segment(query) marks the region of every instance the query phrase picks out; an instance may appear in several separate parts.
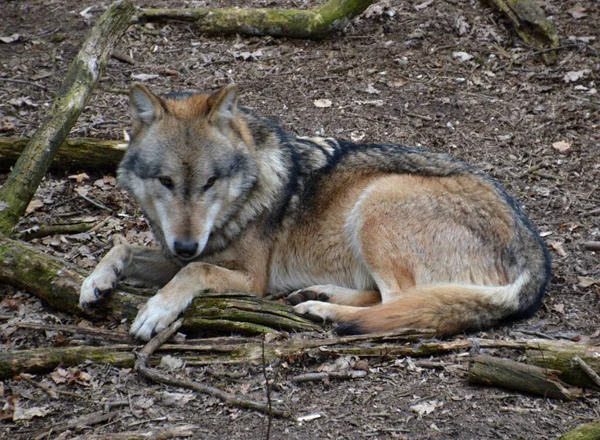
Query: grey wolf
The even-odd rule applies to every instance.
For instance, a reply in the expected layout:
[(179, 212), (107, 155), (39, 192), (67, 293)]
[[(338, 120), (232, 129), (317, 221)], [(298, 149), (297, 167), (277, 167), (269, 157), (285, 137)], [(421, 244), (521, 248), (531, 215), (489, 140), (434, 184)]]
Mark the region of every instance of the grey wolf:
[(161, 288), (138, 313), (130, 333), (144, 340), (171, 324), (196, 296), (208, 291), (243, 290), (262, 296), (270, 292), (292, 292), (288, 298), (298, 313), (341, 323), (338, 331), (350, 333), (388, 331), (402, 327), (434, 328), (439, 337), (495, 325), (507, 321), (531, 316), (540, 306), (550, 274), (550, 260), (546, 247), (516, 202), (494, 180), (447, 155), (403, 146), (384, 144), (356, 144), (332, 138), (291, 136), (277, 123), (238, 106), (238, 90), (230, 85), (211, 95), (189, 92), (158, 96), (139, 83), (130, 90), (132, 125), (130, 145), (118, 170), (118, 181), (142, 208), (160, 246), (155, 248), (121, 245), (112, 248), (81, 286), (80, 305), (90, 306), (125, 278)]

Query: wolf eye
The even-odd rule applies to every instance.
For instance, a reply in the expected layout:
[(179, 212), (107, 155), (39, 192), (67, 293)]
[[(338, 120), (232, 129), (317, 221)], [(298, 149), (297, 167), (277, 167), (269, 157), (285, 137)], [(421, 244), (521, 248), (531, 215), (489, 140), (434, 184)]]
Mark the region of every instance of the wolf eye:
[(217, 179), (217, 176), (211, 176), (207, 181), (204, 187), (205, 191), (206, 190), (213, 186)]
[(164, 176), (160, 176), (162, 177), (158, 177), (159, 182), (165, 187), (168, 189), (172, 189), (174, 184), (172, 179), (170, 177)]

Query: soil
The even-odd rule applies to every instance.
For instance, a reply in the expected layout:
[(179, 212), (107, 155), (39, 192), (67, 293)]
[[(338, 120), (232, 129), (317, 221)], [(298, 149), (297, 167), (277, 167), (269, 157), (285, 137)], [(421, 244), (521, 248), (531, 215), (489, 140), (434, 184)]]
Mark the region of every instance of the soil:
[[(561, 39), (557, 64), (545, 66), (537, 53), (518, 38), (507, 21), (483, 2), (461, 0), (383, 2), (348, 25), (343, 33), (323, 42), (264, 37), (218, 37), (202, 35), (189, 23), (131, 25), (117, 49), (133, 58), (135, 65), (111, 59), (96, 91), (70, 135), (122, 140), (129, 123), (126, 91), (138, 75), (153, 75), (143, 81), (157, 93), (195, 89), (209, 91), (234, 82), (241, 90), (241, 103), (259, 113), (276, 116), (292, 134), (326, 134), (358, 141), (394, 143), (424, 147), (454, 155), (497, 178), (520, 202), (552, 251), (553, 275), (543, 307), (532, 319), (458, 338), (516, 339), (533, 336), (579, 340), (599, 335), (600, 254), (583, 249), (582, 242), (600, 239), (600, 56), (599, 1), (535, 0), (556, 25)], [(117, 438), (117, 432), (134, 432), (129, 438), (139, 438), (154, 429), (195, 424), (193, 438), (212, 439), (360, 439), (552, 439), (579, 424), (600, 419), (600, 394), (588, 391), (577, 401), (564, 402), (466, 383), (468, 353), (453, 353), (422, 365), (408, 358), (341, 359), (368, 372), (366, 378), (297, 384), (290, 379), (300, 373), (342, 368), (339, 361), (322, 356), (285, 359), (265, 365), (184, 366), (171, 372), (251, 399), (265, 399), (265, 373), (274, 399), (283, 401), (292, 409), (292, 418), (271, 420), (257, 412), (226, 406), (215, 398), (148, 381), (131, 370), (89, 363), (29, 378), (25, 375), (0, 383), (0, 408), (3, 404), (0, 438), (13, 439), (48, 438)], [(41, 122), (88, 30), (109, 2), (62, 0), (5, 1), (1, 1), (0, 36), (20, 35), (16, 42), (0, 44), (0, 131), (3, 136), (30, 136)], [(35, 247), (90, 270), (121, 234), (130, 242), (149, 244), (153, 239), (137, 207), (115, 185), (114, 170), (81, 170), (48, 173), (17, 230), (22, 231), (37, 225), (85, 221), (104, 222), (93, 232), (33, 239)], [(89, 322), (51, 309), (33, 296), (9, 286), (0, 286), (0, 350), (112, 342), (93, 340), (84, 335), (18, 328), (16, 322), (93, 326), (126, 331), (130, 323)], [(234, 6), (243, 2), (227, 1), (137, 1), (147, 7)], [(311, 7), (318, 3), (313, 0), (255, 0), (243, 6)], [(109, 409), (117, 412), (108, 420), (68, 428), (67, 421)], [(518, 354), (481, 349), (486, 353), (518, 358)], [(27, 83), (8, 82), (6, 78), (23, 80)]]

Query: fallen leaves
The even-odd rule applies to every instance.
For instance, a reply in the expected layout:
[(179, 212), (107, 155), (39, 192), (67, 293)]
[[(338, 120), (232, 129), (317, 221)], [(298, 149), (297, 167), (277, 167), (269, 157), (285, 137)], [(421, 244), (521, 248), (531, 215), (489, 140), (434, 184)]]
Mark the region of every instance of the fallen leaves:
[(332, 101), (328, 99), (315, 99), (313, 102), (314, 106), (318, 108), (328, 108), (332, 106)]
[(566, 153), (567, 152), (571, 149), (571, 145), (569, 142), (565, 141), (559, 141), (552, 144), (552, 147), (556, 150), (562, 153)]
[(574, 71), (570, 71), (565, 74), (563, 78), (563, 82), (568, 83), (575, 82), (581, 79), (585, 76), (590, 73), (590, 69), (583, 69), (585, 70)]

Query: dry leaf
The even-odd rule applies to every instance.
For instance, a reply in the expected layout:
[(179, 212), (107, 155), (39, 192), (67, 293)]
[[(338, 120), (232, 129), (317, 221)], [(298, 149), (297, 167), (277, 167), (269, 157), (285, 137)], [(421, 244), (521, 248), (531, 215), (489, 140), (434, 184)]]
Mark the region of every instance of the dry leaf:
[(554, 304), (551, 308), (555, 311), (561, 314), (564, 314), (565, 306), (563, 303), (557, 303), (559, 304)]
[(426, 8), (432, 4), (434, 0), (428, 0), (424, 2), (415, 6), (414, 5), (414, 9), (418, 11)]
[(570, 150), (571, 146), (570, 142), (564, 141), (559, 141), (552, 144), (552, 147), (558, 151), (562, 153), (568, 152)]
[(35, 198), (30, 201), (30, 202), (26, 209), (25, 214), (27, 215), (35, 211), (44, 205), (43, 201), (41, 199)]
[(575, 82), (581, 79), (587, 74), (590, 72), (588, 68), (583, 70), (575, 71), (570, 71), (565, 74), (563, 78), (563, 81), (567, 83), (574, 82)]
[(586, 8), (580, 7), (582, 6), (575, 6), (567, 11), (573, 18), (577, 20), (583, 18), (587, 16)]
[(80, 173), (82, 174), (72, 175), (68, 176), (69, 179), (73, 179), (74, 180), (78, 183), (82, 183), (84, 181), (89, 179), (89, 176), (85, 173)]
[(419, 404), (411, 405), (410, 409), (420, 415), (420, 416), (429, 414), (433, 412), (437, 408), (443, 406), (443, 403), (436, 400), (425, 402)]
[(332, 106), (332, 101), (328, 99), (317, 99), (313, 101), (315, 107), (320, 108), (327, 108)]
[(44, 417), (53, 411), (47, 406), (41, 407), (36, 407), (24, 409), (17, 405), (13, 417), (13, 421), (26, 420), (30, 420), (36, 417)]
[(580, 276), (578, 277), (579, 281), (579, 286), (585, 288), (589, 287), (595, 284), (599, 284), (600, 286), (600, 279), (595, 279), (591, 277)]
[(6, 44), (14, 43), (15, 42), (19, 40), (21, 36), (19, 34), (15, 33), (7, 37), (1, 36), (0, 37), (0, 41)]
[(387, 84), (389, 87), (396, 88), (401, 87), (407, 84), (407, 82), (406, 80), (398, 79), (400, 80), (396, 80), (388, 81)]
[(456, 51), (458, 52), (453, 52), (452, 55), (455, 59), (456, 58), (460, 59), (461, 62), (465, 62), (470, 60), (473, 59), (473, 56), (466, 52), (462, 51)]
[(565, 257), (567, 254), (563, 247), (563, 243), (562, 243), (558, 241), (553, 241), (549, 243), (550, 247), (554, 249), (560, 257)]
[(369, 84), (365, 90), (366, 93), (371, 94), (378, 94), (382, 93), (371, 84)]
[(159, 75), (155, 74), (147, 74), (141, 73), (143, 74), (132, 74), (131, 77), (136, 80), (143, 81), (145, 81), (155, 79), (159, 77)]

